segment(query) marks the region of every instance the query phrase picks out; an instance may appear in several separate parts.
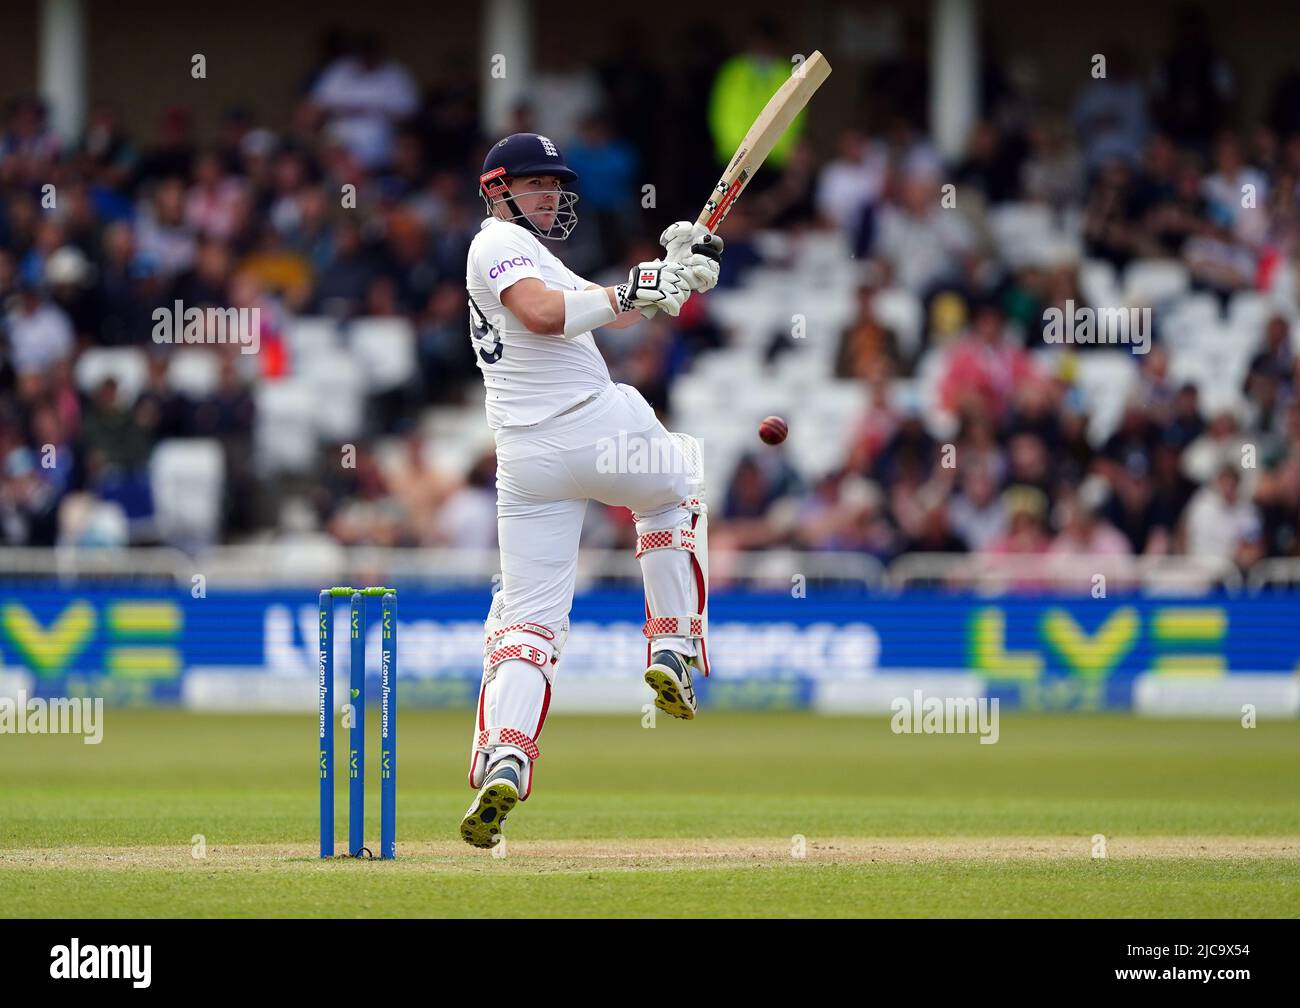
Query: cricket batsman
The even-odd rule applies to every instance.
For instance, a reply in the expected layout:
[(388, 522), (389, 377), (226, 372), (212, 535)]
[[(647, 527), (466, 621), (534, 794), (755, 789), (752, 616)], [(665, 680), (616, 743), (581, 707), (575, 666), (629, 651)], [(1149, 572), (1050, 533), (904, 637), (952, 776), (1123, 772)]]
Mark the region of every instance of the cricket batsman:
[[(469, 249), (466, 274), (472, 347), (485, 384), (487, 418), (496, 443), (498, 528), (502, 581), (485, 623), (484, 667), (470, 754), (469, 783), (478, 792), (461, 822), (461, 836), (475, 847), (493, 847), (510, 810), (528, 797), (559, 658), (567, 638), (583, 519), (589, 499), (632, 509), (646, 600), (647, 682), (654, 690), (656, 707), (675, 717), (692, 720), (697, 710), (691, 675), (697, 670), (707, 677), (707, 531), (700, 446), (690, 435), (668, 433), (637, 389), (613, 383), (592, 332), (601, 327), (623, 328), (660, 309), (675, 317), (692, 292), (710, 290), (718, 281), (722, 242), (700, 225), (679, 221), (663, 231), (664, 258), (639, 263), (618, 286), (601, 287), (574, 274), (539, 239), (566, 239), (576, 226), (576, 176), (555, 144), (544, 136), (520, 132), (499, 141), (488, 152), (478, 184), (487, 215)], [(631, 445), (640, 440), (658, 472), (630, 473), (597, 461), (613, 442)]]

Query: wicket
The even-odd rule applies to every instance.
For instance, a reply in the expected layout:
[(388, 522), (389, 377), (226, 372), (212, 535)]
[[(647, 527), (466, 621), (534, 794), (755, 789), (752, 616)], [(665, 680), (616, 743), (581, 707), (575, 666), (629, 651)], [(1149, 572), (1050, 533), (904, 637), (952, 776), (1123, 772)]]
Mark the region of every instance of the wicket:
[(320, 857), (334, 857), (334, 725), (333, 612), (336, 597), (350, 598), (350, 660), (349, 679), (352, 720), (349, 729), (349, 825), (348, 854), (352, 857), (373, 856), (364, 845), (365, 773), (365, 654), (366, 596), (376, 596), (381, 598), (380, 710), (381, 729), (380, 766), (381, 791), (381, 859), (395, 859), (396, 748), (397, 596), (395, 588), (379, 587), (360, 588), (336, 587), (320, 591), (318, 702), (320, 813)]

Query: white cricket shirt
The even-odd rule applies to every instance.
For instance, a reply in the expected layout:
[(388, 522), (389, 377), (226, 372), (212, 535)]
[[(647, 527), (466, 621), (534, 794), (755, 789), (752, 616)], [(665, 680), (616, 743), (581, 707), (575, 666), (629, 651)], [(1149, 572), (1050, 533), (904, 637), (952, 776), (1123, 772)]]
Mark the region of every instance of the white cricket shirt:
[(518, 280), (530, 277), (539, 279), (551, 290), (582, 290), (592, 284), (573, 273), (528, 230), (511, 222), (488, 217), (469, 246), (466, 285), (470, 299), (470, 337), (476, 360), (484, 379), (487, 418), (492, 429), (532, 425), (552, 417), (611, 386), (611, 377), (590, 331), (574, 338), (533, 334), (500, 302), (501, 293)]

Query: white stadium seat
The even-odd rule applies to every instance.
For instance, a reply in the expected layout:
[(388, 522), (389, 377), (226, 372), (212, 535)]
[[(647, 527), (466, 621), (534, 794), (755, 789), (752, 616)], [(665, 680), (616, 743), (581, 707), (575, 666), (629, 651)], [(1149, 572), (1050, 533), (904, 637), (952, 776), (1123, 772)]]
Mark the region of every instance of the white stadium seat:
[(123, 404), (133, 403), (148, 382), (148, 358), (143, 350), (136, 348), (93, 348), (85, 350), (78, 358), (74, 368), (74, 379), (79, 390), (90, 395), (107, 379), (112, 378), (118, 383), (118, 403)]
[(311, 385), (301, 380), (288, 379), (260, 384), (255, 391), (255, 412), (254, 445), (259, 470), (264, 474), (309, 471), (316, 459), (317, 441), (315, 426), (315, 413), (317, 394)]
[(313, 414), (316, 430), (322, 439), (333, 442), (344, 441), (357, 435), (362, 428), (364, 405), (365, 379), (349, 354), (341, 350), (333, 349), (319, 352), (306, 361), (306, 367), (298, 373), (314, 389)]
[(1181, 296), (1189, 290), (1190, 278), (1187, 268), (1179, 261), (1151, 259), (1132, 261), (1125, 270), (1123, 292), (1123, 303), (1129, 306), (1157, 306)]
[(1109, 261), (1088, 259), (1080, 264), (1078, 274), (1079, 289), (1085, 303), (1096, 308), (1110, 307), (1121, 303), (1121, 295), (1114, 266)]
[(168, 384), (174, 390), (194, 399), (205, 398), (217, 388), (220, 380), (220, 362), (217, 352), (207, 347), (194, 346), (180, 348), (171, 352), (171, 359), (167, 373)]
[(286, 328), (286, 341), (289, 352), (291, 369), (295, 373), (302, 373), (316, 355), (336, 350), (339, 346), (339, 337), (337, 324), (332, 318), (321, 316), (319, 317), (298, 317), (291, 320)]
[(206, 546), (215, 542), (219, 531), (223, 500), (225, 469), (221, 445), (216, 439), (169, 439), (159, 442), (150, 456), (149, 473), (154, 502), (155, 526), (159, 537), (169, 544), (192, 547)]
[(900, 350), (905, 357), (912, 357), (920, 350), (924, 315), (920, 300), (912, 292), (902, 288), (889, 288), (878, 291), (873, 298), (872, 309), (874, 316), (879, 323), (893, 332), (898, 340)]
[(374, 317), (358, 319), (352, 323), (348, 335), (351, 352), (366, 378), (370, 390), (378, 392), (386, 392), (405, 385), (414, 376), (416, 368), (416, 334), (410, 321), (405, 318)]

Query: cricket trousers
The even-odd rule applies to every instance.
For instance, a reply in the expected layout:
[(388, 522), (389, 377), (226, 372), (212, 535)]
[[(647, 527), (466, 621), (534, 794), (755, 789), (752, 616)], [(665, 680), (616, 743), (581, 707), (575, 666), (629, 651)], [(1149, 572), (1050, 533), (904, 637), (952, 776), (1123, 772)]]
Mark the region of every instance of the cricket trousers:
[[(588, 500), (631, 509), (639, 534), (688, 526), (692, 515), (682, 504), (691, 492), (687, 466), (678, 446), (640, 393), (630, 386), (614, 384), (574, 410), (527, 428), (502, 428), (496, 433), (498, 526), (502, 578), (493, 613), (496, 627), (513, 628), (501, 641), (502, 648), (518, 647), (534, 661), (514, 657), (486, 667), (475, 727), (478, 738), (523, 740), (518, 746), (494, 742), (479, 768), (489, 767), (504, 755), (536, 759), (536, 742), (545, 719), (561, 637), (574, 595), (580, 535)], [(640, 558), (649, 612), (676, 614), (698, 611), (690, 554), (677, 548), (646, 551)], [(685, 637), (658, 638), (655, 647), (694, 656), (696, 642)]]

